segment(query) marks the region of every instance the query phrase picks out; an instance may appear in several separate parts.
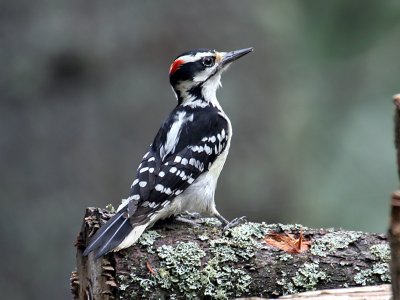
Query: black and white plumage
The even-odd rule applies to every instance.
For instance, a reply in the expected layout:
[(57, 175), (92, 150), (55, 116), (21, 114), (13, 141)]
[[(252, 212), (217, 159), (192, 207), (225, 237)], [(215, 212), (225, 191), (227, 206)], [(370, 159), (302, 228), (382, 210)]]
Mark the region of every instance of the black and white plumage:
[(132, 183), (129, 197), (123, 200), (115, 215), (94, 234), (84, 253), (86, 255), (93, 251), (98, 258), (110, 251), (117, 251), (130, 246), (136, 242), (146, 228), (150, 227), (158, 220), (187, 211), (218, 217), (225, 226), (228, 222), (219, 214), (215, 206), (214, 196), (218, 178), (226, 159), (229, 149), (232, 132), (231, 122), (222, 109), (216, 97), (216, 91), (220, 84), (221, 74), (231, 62), (252, 51), (252, 47), (230, 52), (218, 52), (214, 50), (200, 49), (189, 51), (182, 54), (175, 59), (170, 68), (170, 82), (178, 100), (178, 104), (162, 125), (148, 151), (143, 158), (137, 170), (136, 178)]

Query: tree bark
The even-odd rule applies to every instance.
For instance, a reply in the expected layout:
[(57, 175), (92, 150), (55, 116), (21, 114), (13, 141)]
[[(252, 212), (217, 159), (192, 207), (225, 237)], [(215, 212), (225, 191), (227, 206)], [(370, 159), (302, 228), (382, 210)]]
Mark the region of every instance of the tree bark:
[[(376, 285), (390, 282), (389, 269), (390, 251), (386, 236), (379, 234), (329, 229), (310, 229), (300, 225), (293, 225), (254, 223), (249, 222), (223, 232), (216, 219), (203, 219), (204, 223), (197, 228), (173, 221), (158, 224), (153, 228), (146, 231), (134, 246), (116, 253), (111, 253), (96, 261), (92, 254), (87, 257), (82, 257), (82, 253), (90, 238), (94, 233), (111, 215), (108, 211), (95, 208), (88, 208), (77, 241), (77, 271), (73, 272), (71, 279), (72, 292), (76, 299), (228, 299), (253, 296), (272, 298), (304, 291), (368, 285)], [(270, 240), (282, 238), (283, 242), (281, 249), (277, 248), (274, 243), (264, 241), (266, 237)], [(298, 245), (301, 232), (304, 237), (299, 248), (295, 249)], [(293, 245), (290, 241), (297, 241)]]
[[(389, 238), (391, 249), (391, 276), (393, 280), (392, 284), (393, 298), (395, 300), (400, 300), (400, 192), (399, 190), (392, 193), (391, 206), (391, 213), (389, 233)], [(394, 139), (397, 156), (397, 172), (400, 179), (400, 94), (396, 94), (393, 98), (395, 106), (394, 125)]]

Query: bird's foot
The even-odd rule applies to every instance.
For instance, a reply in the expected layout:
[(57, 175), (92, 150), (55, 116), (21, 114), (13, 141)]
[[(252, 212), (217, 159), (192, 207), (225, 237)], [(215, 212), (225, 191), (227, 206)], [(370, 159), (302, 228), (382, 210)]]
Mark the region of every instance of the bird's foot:
[(182, 215), (186, 215), (192, 218), (193, 219), (201, 219), (202, 217), (200, 213), (194, 212), (185, 211), (184, 214), (180, 214)]
[(232, 228), (244, 223), (247, 221), (245, 216), (241, 216), (243, 217), (238, 217), (229, 222), (223, 225), (225, 225), (222, 231), (225, 231)]
[(183, 223), (188, 224), (194, 227), (199, 227), (203, 222), (200, 214), (195, 212), (191, 212), (185, 211), (186, 212), (175, 217), (175, 221), (176, 220)]

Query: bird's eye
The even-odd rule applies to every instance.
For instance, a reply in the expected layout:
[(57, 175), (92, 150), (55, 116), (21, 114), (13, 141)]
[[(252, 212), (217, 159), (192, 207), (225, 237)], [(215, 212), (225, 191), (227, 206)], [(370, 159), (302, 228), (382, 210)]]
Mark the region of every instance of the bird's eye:
[(215, 58), (211, 56), (207, 56), (209, 57), (204, 57), (202, 61), (203, 65), (206, 67), (211, 67), (213, 66), (215, 62)]

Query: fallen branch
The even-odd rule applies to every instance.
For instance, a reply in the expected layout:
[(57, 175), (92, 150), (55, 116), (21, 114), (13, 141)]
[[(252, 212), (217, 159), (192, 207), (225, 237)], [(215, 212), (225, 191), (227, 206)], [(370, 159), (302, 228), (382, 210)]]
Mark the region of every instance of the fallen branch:
[[(246, 223), (223, 233), (215, 219), (204, 219), (206, 223), (197, 228), (192, 228), (180, 223), (167, 222), (144, 233), (136, 245), (123, 251), (109, 254), (98, 260), (94, 260), (93, 256), (82, 257), (82, 253), (90, 237), (110, 216), (108, 211), (88, 207), (77, 243), (77, 270), (71, 278), (73, 295), (77, 299), (172, 299), (203, 298), (220, 299), (255, 296), (271, 298), (304, 291), (368, 285), (376, 285), (389, 282), (389, 266), (390, 253), (386, 237), (380, 234), (328, 229), (311, 229), (298, 225)], [(270, 240), (284, 242), (281, 247)], [(305, 251), (297, 251), (298, 244)]]

